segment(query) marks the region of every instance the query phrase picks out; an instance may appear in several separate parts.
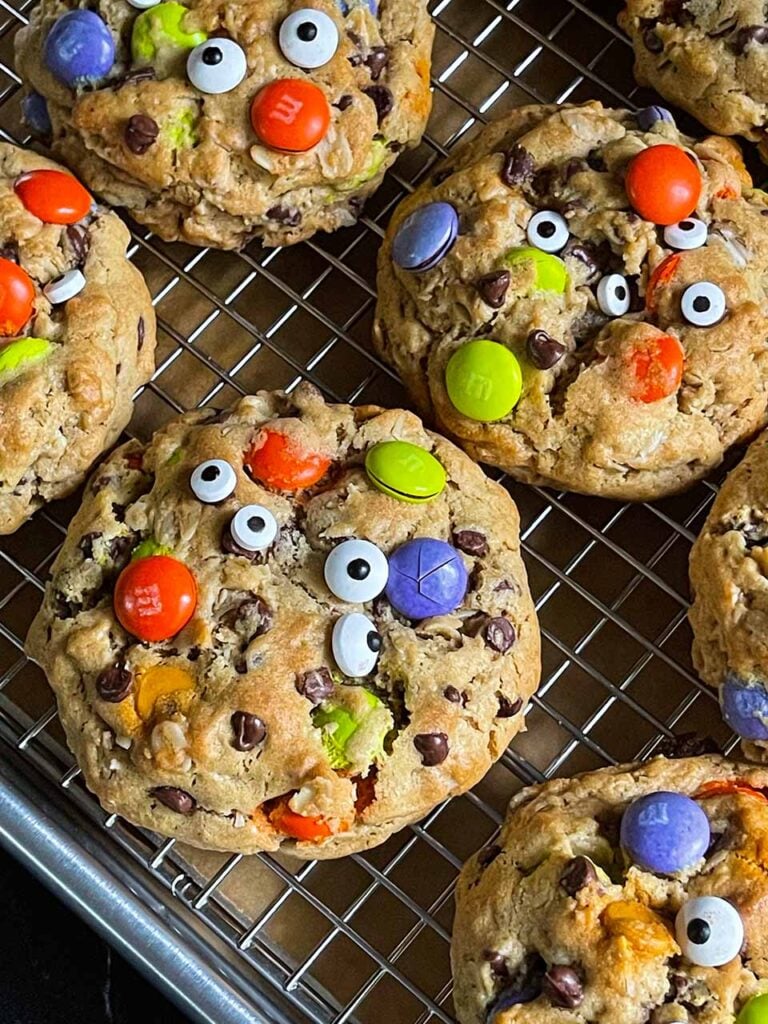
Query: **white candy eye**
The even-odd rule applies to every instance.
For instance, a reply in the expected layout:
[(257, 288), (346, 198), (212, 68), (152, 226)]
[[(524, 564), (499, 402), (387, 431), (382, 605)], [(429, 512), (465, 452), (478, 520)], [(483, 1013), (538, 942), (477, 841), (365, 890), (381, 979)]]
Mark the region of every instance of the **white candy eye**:
[(279, 46), (285, 58), (294, 65), (306, 69), (313, 69), (321, 67), (332, 59), (338, 47), (339, 39), (338, 31), (334, 22), (328, 15), (321, 11), (310, 9), (302, 9), (291, 14), (282, 22), (279, 32)]
[(710, 282), (703, 281), (691, 285), (684, 291), (681, 301), (681, 311), (684, 319), (694, 326), (707, 327), (715, 325), (723, 319), (727, 311), (727, 305), (724, 293), (718, 286)]
[(255, 504), (243, 506), (235, 515), (230, 524), (230, 531), (233, 539), (238, 546), (248, 551), (259, 551), (268, 548), (274, 541), (277, 536), (279, 529), (277, 522), (273, 514), (265, 507)]
[(161, 2), (161, 0), (128, 0), (128, 1), (132, 7), (142, 10), (148, 9), (155, 6)]
[(219, 94), (228, 92), (237, 87), (246, 75), (247, 65), (245, 54), (242, 48), (233, 40), (225, 38), (212, 38), (196, 47), (190, 53), (187, 60), (187, 74), (191, 83), (202, 92), (210, 94)]
[(345, 601), (360, 603), (372, 600), (384, 590), (389, 576), (389, 566), (385, 555), (373, 544), (365, 540), (351, 539), (341, 543), (331, 551), (326, 560), (324, 568), (325, 579), (328, 587), (334, 595)]
[(744, 926), (739, 913), (731, 903), (718, 897), (707, 896), (690, 899), (681, 908), (677, 915), (675, 923), (677, 941), (685, 957), (693, 964), (706, 967), (717, 967), (726, 964), (739, 954), (744, 941)]
[(570, 235), (567, 223), (563, 216), (554, 211), (545, 210), (537, 213), (530, 220), (527, 227), (527, 237), (530, 245), (548, 253), (556, 253), (561, 251), (568, 242)]
[(337, 665), (344, 675), (354, 678), (366, 676), (372, 672), (377, 663), (382, 643), (382, 639), (373, 622), (361, 613), (350, 613), (342, 616), (335, 624), (332, 636), (332, 652)]
[(63, 304), (81, 292), (86, 284), (85, 277), (79, 269), (73, 269), (46, 285), (43, 290), (46, 297), (52, 305)]
[(706, 244), (708, 236), (708, 229), (706, 224), (697, 218), (688, 218), (677, 223), (667, 226), (664, 230), (664, 240), (667, 245), (678, 250), (691, 250), (699, 248)]
[(234, 469), (228, 462), (218, 459), (212, 459), (202, 463), (195, 468), (190, 477), (190, 486), (195, 496), (204, 503), (216, 503), (224, 500), (232, 494), (237, 484), (237, 477)]
[(626, 278), (620, 274), (614, 273), (602, 277), (597, 286), (597, 301), (602, 312), (608, 316), (617, 317), (623, 316), (629, 311), (631, 303), (630, 290)]

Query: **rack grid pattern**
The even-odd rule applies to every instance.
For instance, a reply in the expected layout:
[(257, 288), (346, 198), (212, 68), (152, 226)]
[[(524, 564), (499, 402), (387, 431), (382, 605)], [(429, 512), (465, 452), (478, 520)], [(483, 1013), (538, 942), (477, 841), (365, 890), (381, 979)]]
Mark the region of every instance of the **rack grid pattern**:
[[(50, 691), (39, 673), (23, 656), (22, 642), (77, 498), (47, 509), (0, 547), (0, 732), (46, 780), (57, 803), (73, 802), (88, 815), (89, 835), (106, 850), (127, 853), (137, 880), (150, 873), (165, 886), (169, 908), (182, 901), (207, 937), (228, 951), (228, 972), (268, 1003), (279, 995), (295, 1021), (410, 1024), (453, 1023), (448, 951), (453, 885), (464, 858), (494, 835), (510, 794), (525, 784), (654, 753), (667, 737), (690, 731), (713, 735), (726, 751), (735, 743), (714, 712), (713, 695), (698, 681), (690, 663), (687, 619), (687, 554), (717, 487), (705, 482), (685, 494), (656, 504), (618, 505), (505, 481), (520, 507), (527, 564), (544, 635), (544, 681), (528, 715), (527, 728), (475, 791), (436, 810), (377, 850), (339, 862), (298, 863), (282, 857), (226, 857), (196, 853), (104, 814), (86, 790), (64, 742)], [(142, 437), (178, 411), (209, 404), (220, 407), (258, 387), (293, 389), (302, 378), (311, 380), (333, 399), (397, 404), (406, 401), (399, 384), (370, 350), (376, 251), (391, 210), (455, 144), (489, 120), (524, 102), (600, 101), (630, 106), (644, 102), (632, 79), (630, 49), (613, 23), (618, 3), (576, 0), (432, 0), (430, 7), (438, 28), (434, 58), (434, 113), (428, 136), (417, 150), (404, 155), (356, 227), (289, 249), (266, 249), (255, 243), (238, 255), (167, 244), (134, 226), (132, 254), (154, 296), (160, 327), (157, 372), (139, 397), (131, 433)], [(13, 37), (31, 5), (0, 0), (0, 135), (12, 141), (26, 141), (19, 119), (20, 80), (13, 70)]]

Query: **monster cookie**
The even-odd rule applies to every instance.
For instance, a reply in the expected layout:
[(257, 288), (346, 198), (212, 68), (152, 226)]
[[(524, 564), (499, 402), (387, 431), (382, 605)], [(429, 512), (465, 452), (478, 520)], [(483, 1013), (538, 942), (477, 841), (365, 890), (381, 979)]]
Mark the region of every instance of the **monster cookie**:
[(378, 350), (399, 371), (424, 415), (432, 416), (474, 456), (523, 479), (616, 498), (647, 499), (683, 489), (717, 464), (728, 446), (750, 435), (765, 422), (768, 387), (768, 304), (765, 290), (768, 244), (768, 195), (752, 188), (735, 144), (717, 137), (694, 143), (661, 116), (612, 111), (592, 102), (582, 107), (522, 107), (484, 130), (398, 208), (379, 256), (380, 296), (375, 334)]
[(702, 678), (718, 690), (725, 720), (742, 739), (747, 754), (768, 762), (768, 645), (765, 626), (768, 607), (768, 435), (766, 431), (753, 443), (742, 462), (731, 473), (722, 487), (691, 553), (690, 573), (693, 602), (690, 619), (694, 634), (693, 655), (694, 663)]
[(81, 183), (47, 159), (4, 143), (0, 145), (0, 535), (15, 531), (40, 505), (74, 491), (97, 456), (114, 441), (131, 417), (133, 392), (150, 377), (154, 364), (155, 322), (150, 296), (138, 272), (126, 259), (128, 232), (117, 216), (95, 205)]
[(42, 0), (17, 36), (17, 68), (32, 90), (24, 106), (31, 128), (51, 137), (54, 152), (79, 171), (90, 188), (166, 239), (235, 249), (258, 235), (271, 245), (291, 243), (356, 222), (366, 197), (374, 191), (401, 149), (419, 142), (430, 110), (429, 69), (433, 31), (424, 0), (311, 0), (244, 0), (229, 4), (204, 0), (98, 0), (82, 10), (63, 0)]
[(767, 138), (765, 126), (768, 117), (768, 21), (762, 0), (626, 0), (626, 6), (618, 20), (630, 37), (635, 51), (635, 73), (640, 84), (653, 87), (664, 97), (690, 113), (711, 130), (727, 135), (740, 134), (764, 144)]
[(768, 870), (764, 840), (768, 832), (768, 771), (710, 755), (673, 761), (659, 758), (644, 765), (621, 766), (526, 789), (513, 798), (500, 837), (470, 860), (459, 879), (452, 957), (455, 981), (454, 1000), (460, 1024), (708, 1024), (767, 1024), (768, 1000)]
[(539, 633), (519, 549), (517, 510), (508, 495), (454, 446), (425, 429), (411, 413), (325, 404), (314, 387), (302, 385), (290, 396), (265, 393), (244, 399), (227, 414), (191, 413), (161, 430), (146, 448), (133, 441), (116, 452), (94, 476), (53, 570), (42, 608), (29, 634), (28, 651), (43, 666), (57, 694), (63, 725), (88, 783), (106, 808), (144, 826), (203, 847), (240, 851), (287, 849), (302, 857), (331, 857), (373, 846), (444, 799), (475, 784), (523, 725), (524, 710), (539, 677)]

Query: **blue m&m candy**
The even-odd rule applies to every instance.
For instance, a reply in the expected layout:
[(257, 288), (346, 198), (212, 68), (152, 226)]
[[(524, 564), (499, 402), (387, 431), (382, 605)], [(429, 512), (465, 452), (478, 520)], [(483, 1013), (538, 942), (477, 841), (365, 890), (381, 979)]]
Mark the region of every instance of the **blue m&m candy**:
[(453, 245), (458, 234), (459, 222), (457, 213), (453, 206), (444, 202), (433, 202), (417, 209), (400, 224), (392, 244), (392, 258), (396, 265), (402, 269), (414, 272), (426, 271), (438, 265), (447, 254)]
[(670, 111), (663, 107), (654, 105), (639, 110), (636, 115), (637, 124), (641, 131), (650, 131), (658, 122), (665, 122), (674, 124), (674, 119)]
[(761, 682), (750, 682), (730, 674), (721, 686), (720, 698), (723, 717), (732, 730), (742, 738), (752, 741), (768, 741), (768, 690)]
[(22, 114), (25, 122), (33, 134), (45, 138), (52, 134), (52, 127), (46, 101), (43, 96), (33, 90), (22, 99)]
[(55, 22), (46, 39), (43, 54), (45, 64), (54, 76), (66, 86), (73, 88), (104, 78), (112, 69), (115, 59), (115, 43), (108, 27), (99, 15), (89, 10), (78, 9), (68, 12)]
[(462, 603), (468, 586), (468, 574), (460, 555), (452, 545), (444, 541), (431, 538), (417, 538), (405, 543), (390, 556), (386, 597), (395, 609), (409, 619), (418, 620), (451, 613)]
[(710, 842), (711, 836), (708, 818), (699, 805), (687, 795), (660, 790), (637, 799), (628, 808), (622, 818), (620, 838), (622, 846), (633, 862), (643, 869), (651, 872), (668, 875), (683, 871), (695, 865), (705, 854)]

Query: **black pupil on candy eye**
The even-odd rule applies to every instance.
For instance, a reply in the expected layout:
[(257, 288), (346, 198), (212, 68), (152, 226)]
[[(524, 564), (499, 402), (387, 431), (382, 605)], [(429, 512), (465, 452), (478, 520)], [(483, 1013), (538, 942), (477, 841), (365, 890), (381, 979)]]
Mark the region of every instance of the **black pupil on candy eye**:
[(679, 226), (681, 230), (685, 231), (689, 231), (693, 230), (695, 226), (693, 222), (687, 220), (680, 222)]
[(201, 475), (203, 480), (207, 482), (212, 482), (216, 480), (220, 474), (219, 468), (215, 466), (209, 466), (204, 469)]
[(372, 652), (376, 652), (380, 651), (382, 643), (382, 638), (375, 630), (368, 633), (366, 640), (367, 645)]
[(696, 312), (701, 313), (707, 312), (710, 308), (710, 300), (704, 296), (699, 296), (694, 299), (693, 308)]
[(298, 26), (297, 35), (299, 39), (305, 42), (311, 42), (316, 38), (318, 31), (317, 26), (311, 22), (303, 22)]
[(264, 519), (258, 516), (253, 516), (248, 519), (247, 525), (253, 533), (259, 533), (263, 531), (266, 525)]
[(617, 299), (621, 301), (625, 300), (627, 296), (627, 292), (626, 288), (622, 285), (618, 285), (615, 289), (615, 295)]
[(544, 221), (539, 226), (538, 230), (540, 235), (545, 238), (551, 238), (556, 232), (556, 225), (549, 221)]
[(352, 579), (360, 581), (366, 579), (370, 573), (371, 568), (368, 562), (363, 559), (355, 559), (349, 563), (347, 570), (348, 574)]
[(702, 919), (697, 918), (689, 922), (687, 929), (687, 935), (690, 941), (695, 944), (701, 945), (707, 942), (711, 935), (711, 929), (708, 923)]
[(206, 65), (216, 65), (222, 62), (223, 56), (221, 49), (217, 47), (208, 47), (203, 51), (202, 60)]

